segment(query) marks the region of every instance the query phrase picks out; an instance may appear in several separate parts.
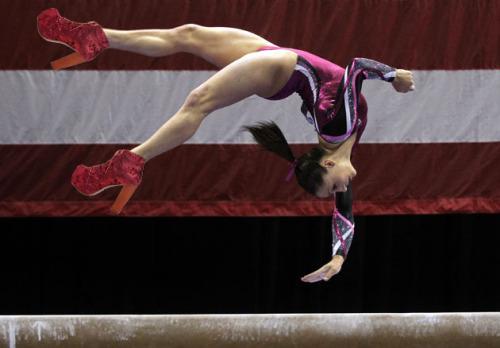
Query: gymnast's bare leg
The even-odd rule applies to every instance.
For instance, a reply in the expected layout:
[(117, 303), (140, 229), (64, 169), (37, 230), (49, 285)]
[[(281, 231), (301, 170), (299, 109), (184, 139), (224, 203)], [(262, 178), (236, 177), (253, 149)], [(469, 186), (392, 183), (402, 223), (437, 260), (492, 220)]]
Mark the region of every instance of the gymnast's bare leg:
[(276, 46), (257, 35), (241, 29), (221, 27), (206, 27), (194, 24), (187, 24), (171, 29), (141, 30), (117, 30), (103, 28), (112, 49), (116, 49), (133, 52), (153, 57), (160, 57), (182, 52), (190, 53), (203, 58), (217, 67), (222, 68), (249, 53), (254, 52), (265, 46)]
[(148, 160), (165, 152), (187, 141), (196, 131), (205, 117), (216, 110), (235, 103), (253, 95), (268, 97), (278, 92), (287, 82), (294, 70), (297, 58), (296, 54), (288, 51), (273, 51), (255, 52), (261, 47), (274, 45), (254, 34), (242, 30), (230, 28), (210, 28), (189, 24), (174, 29), (162, 30), (121, 31), (104, 29), (111, 48), (129, 51), (156, 57), (166, 56), (180, 52), (188, 52), (203, 58), (218, 67), (222, 69), (200, 86), (192, 91), (179, 111), (145, 142), (131, 151)]
[(239, 29), (229, 28), (211, 28), (190, 24), (171, 29), (159, 30), (141, 30), (123, 31), (103, 28), (95, 22), (77, 23), (62, 17), (56, 9), (52, 8), (41, 12), (37, 18), (38, 31), (45, 40), (64, 44), (72, 48), (75, 52), (51, 63), (54, 70), (58, 70), (92, 60), (106, 48), (129, 51), (155, 57), (165, 56), (181, 52), (191, 53), (204, 59), (221, 69), (205, 82), (190, 93), (181, 108), (159, 129), (145, 142), (130, 151), (121, 149), (106, 163), (90, 167), (78, 165), (72, 176), (71, 182), (80, 193), (87, 195), (94, 195), (112, 186), (123, 186), (121, 191), (111, 210), (118, 215), (141, 181), (145, 162), (187, 141), (196, 131), (204, 118), (214, 111), (254, 95), (269, 97), (275, 94), (284, 87), (294, 71), (297, 60), (297, 54), (291, 51), (281, 50), (267, 50), (259, 52), (261, 47), (274, 45), (254, 34)]

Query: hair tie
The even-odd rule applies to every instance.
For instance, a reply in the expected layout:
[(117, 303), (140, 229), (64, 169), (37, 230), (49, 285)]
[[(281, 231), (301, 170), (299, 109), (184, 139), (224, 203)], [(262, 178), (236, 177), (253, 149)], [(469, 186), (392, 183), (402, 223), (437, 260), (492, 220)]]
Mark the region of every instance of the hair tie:
[(287, 183), (291, 178), (295, 171), (296, 167), (298, 163), (298, 160), (295, 158), (293, 162), (289, 163), (290, 168), (291, 168), (286, 178)]

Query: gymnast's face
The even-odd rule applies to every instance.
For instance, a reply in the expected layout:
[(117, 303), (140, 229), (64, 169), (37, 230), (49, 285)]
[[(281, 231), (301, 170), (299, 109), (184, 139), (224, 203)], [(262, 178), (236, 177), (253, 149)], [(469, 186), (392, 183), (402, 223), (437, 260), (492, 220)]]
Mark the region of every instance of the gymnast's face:
[(350, 182), (356, 175), (356, 171), (352, 165), (350, 161), (337, 162), (328, 159), (321, 161), (321, 165), (327, 169), (327, 173), (323, 175), (323, 184), (317, 192), (316, 196), (324, 198), (331, 196), (336, 192), (345, 192)]

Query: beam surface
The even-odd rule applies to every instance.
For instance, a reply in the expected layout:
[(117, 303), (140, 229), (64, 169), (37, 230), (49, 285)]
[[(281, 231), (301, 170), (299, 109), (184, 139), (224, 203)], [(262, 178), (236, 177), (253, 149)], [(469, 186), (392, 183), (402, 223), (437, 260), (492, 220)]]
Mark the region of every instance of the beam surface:
[(0, 316), (0, 346), (12, 348), (19, 347), (265, 347), (439, 347), (500, 347), (500, 313), (492, 312), (480, 313), (469, 313), (348, 314), (270, 314), (248, 315), (80, 315), (58, 316)]

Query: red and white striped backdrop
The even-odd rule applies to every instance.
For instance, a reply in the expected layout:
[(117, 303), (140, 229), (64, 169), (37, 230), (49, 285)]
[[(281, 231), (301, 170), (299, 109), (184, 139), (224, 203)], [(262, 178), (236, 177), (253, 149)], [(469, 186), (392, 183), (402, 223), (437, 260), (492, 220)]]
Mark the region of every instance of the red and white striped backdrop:
[[(0, 53), (0, 161), (0, 216), (105, 216), (118, 189), (112, 189), (92, 198), (80, 196), (70, 184), (71, 173), (79, 163), (91, 165), (106, 161), (117, 149), (130, 147), (145, 140), (178, 109), (190, 90), (216, 72), (212, 66), (198, 58), (184, 54), (161, 58), (150, 58), (131, 53), (108, 50), (92, 62), (59, 72), (50, 71), (49, 62), (71, 52), (67, 47), (46, 42), (39, 37), (36, 27), (36, 14), (53, 6), (65, 17), (81, 22), (94, 20), (106, 27), (121, 29), (169, 28), (186, 23), (236, 27), (252, 31), (279, 45), (307, 50), (343, 66), (354, 57), (369, 57), (393, 66), (414, 70), (417, 91), (407, 94), (396, 94), (388, 83), (367, 81), (362, 88), (369, 105), (368, 126), (353, 160), (359, 174), (355, 180), (355, 214), (381, 214), (467, 212), (500, 212), (500, 144), (499, 99), (500, 83), (499, 34), (500, 2), (495, 0), (403, 1), (312, 0), (306, 1), (207, 0), (187, 1), (120, 0), (96, 1), (1, 1), (0, 30), (2, 46)], [(316, 143), (313, 128), (302, 118), (298, 96), (275, 102), (254, 97), (219, 111), (209, 117), (189, 143), (150, 161), (146, 166), (143, 182), (121, 214), (133, 216), (244, 216), (329, 215), (334, 207), (331, 200), (317, 199), (302, 191), (294, 181), (285, 182), (288, 165), (277, 157), (259, 150), (240, 126), (271, 118), (280, 125), (297, 155)]]

